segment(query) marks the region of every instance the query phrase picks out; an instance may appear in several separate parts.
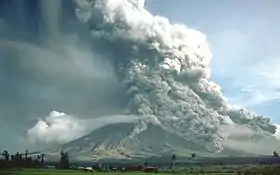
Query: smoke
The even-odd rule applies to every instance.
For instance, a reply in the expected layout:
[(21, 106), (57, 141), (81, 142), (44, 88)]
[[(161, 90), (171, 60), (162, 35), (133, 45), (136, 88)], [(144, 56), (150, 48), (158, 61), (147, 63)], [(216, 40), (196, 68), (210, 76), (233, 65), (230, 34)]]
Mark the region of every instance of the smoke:
[(280, 140), (280, 125), (279, 124), (275, 124), (276, 128), (277, 127), (276, 131), (274, 135), (276, 138)]
[[(76, 13), (79, 20), (90, 28), (90, 32), (93, 42), (93, 47), (103, 48), (102, 53), (111, 54), (111, 62), (114, 68), (119, 81), (126, 90), (129, 97), (129, 101), (128, 106), (131, 114), (140, 115), (152, 115), (157, 117), (160, 123), (171, 130), (175, 130), (182, 133), (185, 138), (205, 147), (210, 151), (219, 151), (223, 149), (223, 143), (226, 138), (221, 132), (220, 127), (225, 123), (233, 122), (237, 124), (241, 124), (258, 131), (266, 131), (270, 133), (275, 133), (276, 127), (270, 123), (269, 119), (263, 117), (247, 111), (243, 109), (235, 109), (228, 104), (226, 99), (223, 95), (219, 86), (211, 80), (211, 70), (210, 66), (212, 55), (208, 45), (206, 36), (200, 32), (181, 24), (171, 24), (168, 19), (158, 16), (154, 16), (145, 9), (143, 0), (75, 0), (77, 6)], [(171, 117), (176, 118), (176, 122), (170, 120)], [(138, 124), (143, 126), (143, 121)]]
[(259, 155), (271, 155), (274, 150), (278, 152), (279, 150), (280, 152), (279, 139), (279, 135), (277, 132), (273, 135), (265, 131), (257, 131), (249, 128), (243, 125), (233, 124), (229, 124), (231, 125), (225, 125), (221, 127), (222, 132), (226, 138), (224, 145), (225, 146), (232, 149), (237, 150), (245, 151), (249, 153), (251, 153)]
[(74, 115), (68, 115), (62, 112), (52, 111), (49, 115), (42, 119), (39, 119), (36, 124), (27, 131), (27, 143), (30, 146), (41, 144), (43, 144), (45, 148), (47, 144), (47, 146), (61, 145), (79, 138), (97, 129), (107, 125), (119, 123), (131, 123), (136, 122), (141, 119), (142, 120), (144, 119), (155, 124), (159, 124), (156, 118), (152, 116), (141, 117), (134, 115), (109, 115), (98, 117), (93, 117), (89, 118), (73, 116)]
[(35, 143), (42, 142), (46, 144), (54, 144), (52, 143), (60, 144), (68, 142), (74, 139), (76, 139), (82, 136), (88, 132), (87, 128), (85, 126), (85, 121), (77, 119), (75, 117), (61, 113), (56, 111), (52, 111), (49, 116), (42, 120), (39, 120), (32, 128), (28, 130), (27, 134), (29, 141), (30, 142), (34, 144)]

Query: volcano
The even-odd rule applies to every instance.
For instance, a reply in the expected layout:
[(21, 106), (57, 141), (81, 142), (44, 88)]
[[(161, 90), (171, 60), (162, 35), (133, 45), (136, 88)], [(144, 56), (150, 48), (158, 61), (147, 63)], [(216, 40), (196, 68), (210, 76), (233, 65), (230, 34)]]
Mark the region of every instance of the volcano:
[[(154, 157), (170, 156), (175, 154), (181, 157), (189, 157), (191, 153), (195, 153), (200, 156), (214, 157), (219, 156), (252, 156), (269, 155), (271, 151), (268, 148), (266, 152), (262, 152), (255, 146), (251, 147), (254, 143), (256, 145), (270, 142), (274, 145), (280, 145), (278, 140), (263, 134), (244, 135), (240, 136), (235, 134), (230, 136), (226, 142), (222, 151), (214, 153), (205, 149), (205, 145), (201, 145), (191, 138), (189, 139), (184, 138), (183, 134), (177, 132), (157, 124), (151, 123), (147, 125), (142, 124), (142, 130), (140, 133), (139, 123), (119, 123), (117, 124), (111, 124), (100, 128), (78, 139), (63, 145), (60, 149), (67, 151), (72, 158), (76, 160), (85, 160), (116, 159), (133, 159), (131, 160), (144, 159)], [(247, 143), (251, 144), (250, 148), (245, 149)], [(280, 150), (279, 146), (274, 149)]]
[[(84, 156), (94, 158), (110, 157), (129, 158), (160, 155), (177, 152), (188, 154), (193, 151), (204, 154), (223, 154), (226, 148), (233, 149), (236, 142), (226, 145), (227, 141), (231, 140), (240, 142), (243, 138), (238, 136), (253, 133), (259, 135), (246, 137), (247, 141), (256, 145), (261, 141), (270, 139), (275, 140), (272, 136), (276, 130), (276, 126), (270, 123), (269, 119), (243, 109), (238, 109), (229, 104), (219, 85), (211, 80), (211, 63), (212, 55), (205, 34), (180, 24), (172, 24), (166, 18), (153, 15), (144, 8), (145, 0), (76, 0), (76, 16), (82, 24), (88, 27), (93, 50), (102, 54), (104, 59), (109, 59), (118, 80), (126, 92), (128, 103), (127, 107), (128, 115), (137, 115), (140, 119), (136, 123), (108, 125), (70, 143), (63, 145), (63, 149), (69, 151), (72, 156)], [(253, 132), (245, 131), (234, 136), (231, 135), (240, 129), (233, 128), (234, 132), (226, 133), (227, 126), (234, 126), (239, 124)], [(255, 150), (256, 154), (265, 151)], [(151, 116), (148, 121), (144, 116)], [(224, 125), (226, 129), (222, 129)]]
[[(153, 15), (144, 8), (145, 1), (141, 0), (75, 0), (76, 15), (81, 25), (86, 26), (85, 32), (92, 42), (87, 42), (94, 53), (101, 54), (100, 58), (108, 60), (113, 68), (114, 75), (126, 93), (125, 97), (128, 104), (124, 107), (127, 115), (133, 115), (138, 116), (139, 120), (133, 123), (107, 125), (79, 139), (62, 146), (62, 148), (75, 157), (102, 158), (110, 157), (125, 158), (130, 158), (171, 154), (175, 152), (182, 154), (189, 154), (193, 152), (212, 155), (227, 154), (226, 150), (235, 149), (235, 143), (242, 143), (244, 148), (249, 145), (249, 149), (244, 150), (239, 146), (237, 150), (242, 153), (247, 152), (251, 153), (250, 149), (257, 146), (264, 142), (272, 143), (273, 147), (259, 146), (260, 150), (255, 148), (253, 153), (260, 154), (270, 152), (279, 144), (272, 135), (276, 132), (276, 127), (267, 118), (241, 108), (237, 108), (228, 103), (227, 99), (224, 95), (220, 86), (211, 79), (211, 64), (212, 54), (206, 36), (200, 32), (181, 24), (173, 24), (166, 18)], [(240, 128), (234, 128), (239, 125), (248, 129), (241, 132)], [(227, 133), (229, 127), (233, 131)]]
[(138, 126), (134, 123), (121, 123), (119, 124), (112, 124), (101, 128), (81, 138), (66, 144), (62, 146), (64, 150), (68, 151), (71, 156), (76, 157), (101, 158), (123, 158), (127, 159), (134, 158), (141, 158), (155, 156), (159, 156), (181, 150), (186, 152), (188, 154), (187, 150), (203, 151), (205, 149), (203, 147), (199, 147), (195, 142), (188, 141), (179, 135), (175, 133), (169, 131), (165, 128), (159, 125), (152, 124), (152, 123), (145, 126), (145, 130), (138, 134), (135, 134), (135, 126)]

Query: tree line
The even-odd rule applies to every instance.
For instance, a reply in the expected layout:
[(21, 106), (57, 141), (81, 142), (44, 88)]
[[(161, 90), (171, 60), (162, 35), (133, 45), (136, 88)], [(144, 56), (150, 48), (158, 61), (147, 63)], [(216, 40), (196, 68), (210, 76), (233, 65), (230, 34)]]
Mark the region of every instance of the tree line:
[[(0, 159), (0, 169), (20, 168), (40, 168), (44, 167), (44, 164), (46, 155), (42, 153), (34, 157), (29, 156), (28, 150), (26, 150), (24, 154), (22, 154), (18, 152), (15, 154), (11, 154), (6, 150), (2, 152), (3, 159)], [(60, 160), (56, 166), (56, 168), (64, 169), (68, 169), (69, 167), (69, 158), (67, 153), (63, 151), (61, 151), (60, 156), (61, 154)]]

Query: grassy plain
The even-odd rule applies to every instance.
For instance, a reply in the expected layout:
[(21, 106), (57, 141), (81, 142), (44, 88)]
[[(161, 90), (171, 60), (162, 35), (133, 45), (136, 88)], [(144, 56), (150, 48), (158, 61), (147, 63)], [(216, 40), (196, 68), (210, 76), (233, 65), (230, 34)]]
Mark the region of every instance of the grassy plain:
[[(69, 170), (54, 170), (36, 169), (25, 169), (23, 170), (14, 170), (2, 172), (2, 173), (0, 172), (1, 175), (97, 175), (95, 174), (102, 175), (120, 175), (124, 174), (129, 175), (150, 175), (155, 175), (155, 173), (151, 173), (125, 172), (126, 173), (120, 172), (88, 172)], [(166, 175), (166, 173), (157, 173), (157, 175)]]
[(216, 166), (213, 166), (209, 167), (183, 168), (177, 169), (172, 172), (168, 171), (160, 171), (157, 173), (153, 173), (131, 172), (86, 172), (74, 170), (59, 170), (37, 169), (31, 169), (15, 170), (11, 170), (4, 172), (0, 172), (1, 175), (98, 175), (123, 175), (121, 174), (130, 175), (170, 175), (168, 174), (177, 175), (280, 175), (280, 167), (274, 166), (252, 166), (236, 167), (232, 166), (226, 167)]

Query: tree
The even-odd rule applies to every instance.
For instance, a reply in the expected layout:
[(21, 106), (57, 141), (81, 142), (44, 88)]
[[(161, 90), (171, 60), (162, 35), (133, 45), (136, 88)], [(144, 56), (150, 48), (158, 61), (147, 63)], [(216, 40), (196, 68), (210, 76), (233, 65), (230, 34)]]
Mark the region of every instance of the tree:
[(147, 161), (145, 161), (144, 166), (147, 167), (148, 165)]
[(27, 148), (25, 151), (25, 160), (27, 160), (28, 152)]
[(190, 159), (192, 159), (196, 157), (196, 154), (194, 153), (189, 154), (191, 155)]
[(273, 151), (273, 157), (279, 157), (279, 154), (275, 151)]
[(21, 159), (21, 154), (18, 152), (17, 152), (14, 157), (15, 159), (15, 161), (19, 162)]
[(9, 156), (10, 156), (7, 150), (5, 150), (2, 154), (5, 158), (6, 161), (9, 161)]
[(61, 151), (60, 155), (61, 154), (60, 164), (60, 168), (64, 169), (68, 169), (69, 167), (69, 158), (67, 153), (62, 151)]
[(41, 154), (41, 163), (43, 164), (45, 160), (46, 155), (45, 154)]
[(174, 153), (172, 156), (172, 167), (175, 168), (176, 156)]

